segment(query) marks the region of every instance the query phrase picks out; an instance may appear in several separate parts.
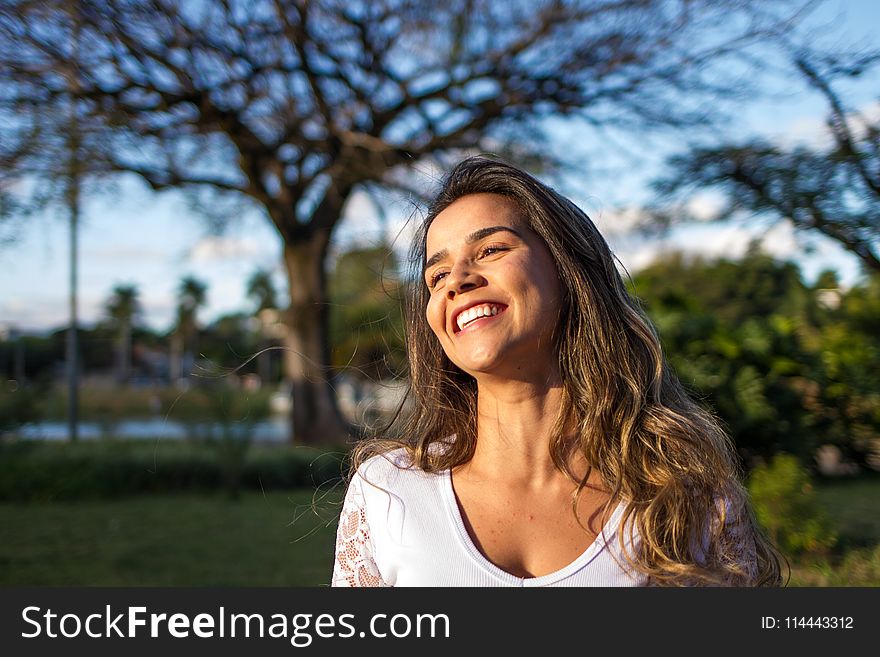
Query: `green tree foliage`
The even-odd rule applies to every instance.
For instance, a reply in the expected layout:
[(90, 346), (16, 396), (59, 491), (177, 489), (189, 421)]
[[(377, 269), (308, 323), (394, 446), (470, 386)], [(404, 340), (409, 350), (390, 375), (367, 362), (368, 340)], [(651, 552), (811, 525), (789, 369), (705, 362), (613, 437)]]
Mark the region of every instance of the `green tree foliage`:
[(117, 331), (116, 358), (116, 378), (118, 383), (127, 383), (130, 376), (131, 364), (132, 332), (133, 324), (140, 312), (140, 305), (137, 286), (131, 285), (116, 285), (113, 290), (112, 294), (106, 305), (106, 310)]
[(246, 296), (255, 302), (255, 316), (258, 327), (259, 336), (258, 340), (259, 354), (257, 358), (258, 370), (261, 381), (265, 383), (273, 380), (273, 359), (274, 353), (269, 349), (278, 338), (273, 333), (279, 319), (276, 289), (269, 271), (265, 269), (257, 269), (247, 281)]
[(186, 276), (181, 281), (178, 291), (178, 301), (176, 325), (172, 331), (171, 365), (172, 369), (171, 380), (175, 381), (186, 375), (186, 364), (194, 361), (199, 328), (197, 316), (198, 310), (206, 304), (207, 286), (203, 282), (192, 276)]
[(257, 269), (247, 281), (246, 294), (248, 298), (254, 301), (256, 314), (266, 309), (277, 309), (277, 293), (269, 271), (264, 269)]
[(329, 341), (331, 345), (331, 364), (337, 371), (358, 378), (385, 379), (401, 373), (405, 365), (401, 295), (402, 291), (395, 254), (386, 246), (359, 248), (341, 254), (331, 272), (328, 282), (328, 290), (331, 301)]
[(787, 555), (795, 557), (805, 554), (818, 554), (827, 552), (836, 544), (837, 537), (827, 517), (819, 506), (809, 476), (796, 457), (786, 454), (778, 454), (768, 462), (755, 468), (750, 477), (748, 487), (757, 517), (775, 543)]
[(199, 355), (203, 358), (201, 374), (209, 379), (231, 375), (242, 375), (255, 373), (258, 366), (252, 357), (259, 349), (258, 335), (253, 329), (254, 319), (248, 312), (226, 314), (199, 331)]
[[(647, 268), (634, 277), (634, 289), (657, 327), (669, 362), (684, 384), (717, 413), (733, 437), (747, 466), (753, 458), (783, 451), (797, 455), (805, 465), (813, 466), (813, 456), (819, 444), (834, 443), (849, 456), (864, 463), (880, 435), (877, 392), (880, 388), (880, 356), (869, 311), (878, 303), (876, 278), (847, 292), (805, 286), (795, 265), (779, 262), (753, 248), (740, 262), (689, 260), (677, 255)], [(828, 293), (835, 301), (828, 307)]]
[(30, 386), (23, 386), (15, 381), (0, 382), (0, 437), (7, 432), (11, 432), (25, 425), (39, 421), (41, 417), (38, 401), (39, 392)]
[(846, 454), (855, 459), (880, 457), (880, 442), (878, 438), (880, 423), (880, 344), (876, 338), (880, 333), (880, 273), (868, 277), (866, 283), (838, 296), (831, 293), (825, 306), (817, 311), (817, 322), (820, 328), (815, 342), (810, 344), (820, 355), (821, 384), (816, 389), (816, 400), (813, 409), (816, 429), (825, 437), (825, 442), (836, 444)]

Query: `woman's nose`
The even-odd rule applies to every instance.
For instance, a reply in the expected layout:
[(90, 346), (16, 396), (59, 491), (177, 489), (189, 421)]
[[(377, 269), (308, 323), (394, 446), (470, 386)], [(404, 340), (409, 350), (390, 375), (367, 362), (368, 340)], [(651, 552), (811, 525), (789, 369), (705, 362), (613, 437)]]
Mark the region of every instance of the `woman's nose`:
[(470, 265), (463, 264), (455, 267), (449, 273), (446, 287), (447, 289), (447, 296), (451, 301), (457, 294), (480, 287), (485, 284), (485, 279), (473, 269)]

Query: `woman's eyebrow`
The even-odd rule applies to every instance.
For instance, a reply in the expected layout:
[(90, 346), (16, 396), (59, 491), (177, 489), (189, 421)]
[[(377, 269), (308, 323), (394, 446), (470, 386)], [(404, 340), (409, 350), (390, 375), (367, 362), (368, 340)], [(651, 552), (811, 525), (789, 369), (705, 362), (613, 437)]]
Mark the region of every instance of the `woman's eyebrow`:
[[(511, 227), (498, 225), (480, 229), (472, 233), (465, 238), (466, 244), (471, 244), (499, 231), (506, 231), (512, 233), (521, 239), (523, 238), (518, 231)], [(426, 262), (424, 270), (426, 270), (435, 264), (441, 261), (449, 255), (448, 249), (442, 249), (431, 256)]]

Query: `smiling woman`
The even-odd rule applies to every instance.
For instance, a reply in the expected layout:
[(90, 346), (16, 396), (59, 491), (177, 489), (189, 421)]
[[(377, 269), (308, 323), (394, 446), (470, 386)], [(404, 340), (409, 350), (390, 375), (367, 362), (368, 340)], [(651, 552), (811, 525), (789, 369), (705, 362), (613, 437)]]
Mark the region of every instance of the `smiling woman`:
[(732, 444), (711, 415), (690, 399), (668, 367), (653, 327), (627, 292), (607, 244), (588, 217), (571, 202), (520, 169), (479, 156), (462, 161), (449, 175), (428, 213), (413, 246), (411, 262), (420, 275), (408, 298), (407, 347), (410, 369), (409, 412), (401, 411), (379, 437), (361, 442), (354, 451), (352, 474), (339, 522), (333, 586), (503, 586), (778, 585), (781, 581), (781, 557), (757, 526), (742, 485)]
[(528, 378), (541, 378), (546, 366), (557, 361), (552, 335), (559, 322), (562, 292), (553, 259), (547, 247), (520, 217), (516, 202), (498, 194), (478, 193), (462, 197), (438, 214), (427, 233), (426, 247), (431, 256), (425, 269), (425, 279), (430, 292), (426, 313), (429, 325), (450, 361), (465, 372), (509, 380), (527, 376), (523, 370), (526, 365), (536, 370)]

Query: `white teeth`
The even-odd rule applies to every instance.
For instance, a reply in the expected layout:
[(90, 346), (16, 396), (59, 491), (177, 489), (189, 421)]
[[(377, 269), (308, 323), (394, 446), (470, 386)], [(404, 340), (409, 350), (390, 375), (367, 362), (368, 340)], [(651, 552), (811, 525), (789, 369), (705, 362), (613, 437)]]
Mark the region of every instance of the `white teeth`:
[(463, 329), (465, 325), (481, 317), (488, 316), (496, 316), (500, 311), (499, 306), (492, 304), (483, 304), (478, 306), (472, 307), (460, 313), (456, 319), (459, 330)]

